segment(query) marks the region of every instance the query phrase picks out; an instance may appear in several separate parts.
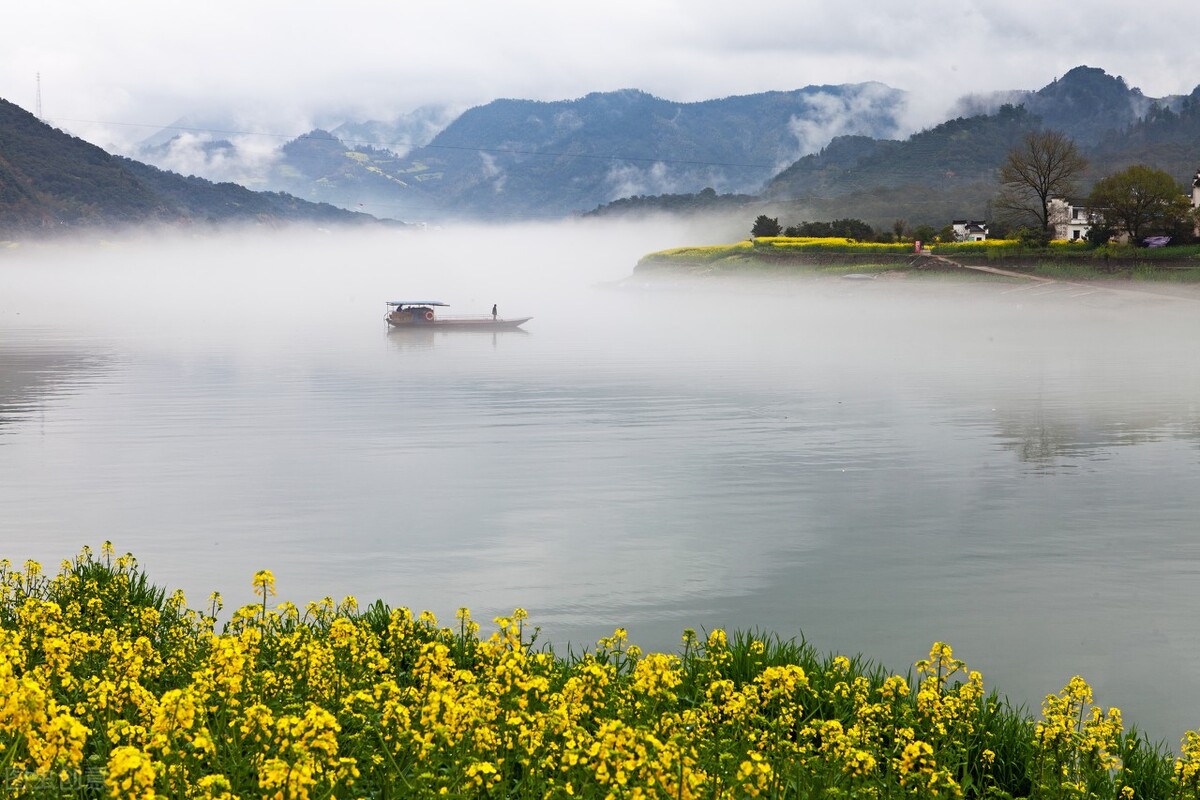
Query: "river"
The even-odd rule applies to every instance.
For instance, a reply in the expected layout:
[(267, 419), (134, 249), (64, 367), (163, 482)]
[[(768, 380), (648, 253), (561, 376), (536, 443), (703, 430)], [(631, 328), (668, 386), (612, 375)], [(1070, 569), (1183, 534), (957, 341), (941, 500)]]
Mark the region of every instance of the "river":
[[(639, 255), (704, 234), (667, 226), (576, 223), (415, 231), (288, 233), (153, 238), (6, 248), (0, 262), (0, 557), (56, 563), (106, 539), (135, 555), (157, 583), (183, 588), (195, 607), (218, 589), (229, 607), (250, 601), (253, 571), (273, 569), (281, 597), (301, 604), (330, 594), (431, 610), (448, 623), (464, 605), (489, 629), (492, 617), (524, 606), (544, 643), (581, 650), (621, 625), (643, 648), (676, 651), (683, 629), (753, 629), (806, 638), (819, 650), (863, 654), (903, 673), (942, 639), (993, 687), (1033, 710), (1077, 673), (1094, 685), (1098, 701), (1171, 746), (1200, 722), (1200, 643), (1194, 614), (1200, 582), (1200, 372), (1195, 368), (1200, 326), (1197, 302), (1073, 286), (895, 277), (869, 281), (754, 279), (647, 280), (629, 277)], [(534, 316), (521, 333), (388, 332), (385, 300), (444, 300), (449, 312)]]

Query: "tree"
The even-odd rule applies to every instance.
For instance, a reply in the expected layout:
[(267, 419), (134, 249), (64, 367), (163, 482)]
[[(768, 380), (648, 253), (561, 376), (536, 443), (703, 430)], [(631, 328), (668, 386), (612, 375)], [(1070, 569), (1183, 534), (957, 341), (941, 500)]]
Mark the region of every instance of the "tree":
[(1049, 229), (1049, 205), (1051, 197), (1065, 197), (1074, 191), (1076, 178), (1087, 168), (1087, 161), (1078, 151), (1074, 143), (1063, 133), (1051, 130), (1040, 130), (1027, 134), (1021, 145), (1010, 151), (1004, 164), (1000, 169), (1001, 192), (994, 205), (999, 212), (1018, 219), (1034, 220), (1043, 229)]
[(1193, 211), (1190, 202), (1179, 183), (1166, 172), (1144, 165), (1135, 165), (1102, 179), (1095, 184), (1088, 201), (1090, 206), (1099, 210), (1105, 226), (1127, 234), (1132, 243), (1140, 243), (1143, 237), (1151, 235), (1177, 235), (1190, 233), (1193, 222)]
[(831, 225), (833, 235), (861, 241), (870, 241), (875, 235), (874, 229), (865, 221), (855, 218), (843, 218), (832, 221)]
[(1032, 249), (1042, 249), (1048, 247), (1052, 239), (1052, 234), (1046, 227), (1034, 227), (1020, 226), (1011, 235), (1024, 247)]
[(1099, 247), (1107, 244), (1119, 233), (1105, 221), (1102, 216), (1098, 216), (1093, 222), (1088, 229), (1084, 239), (1090, 244)]
[(757, 217), (752, 228), (751, 233), (752, 237), (772, 237), (779, 236), (782, 230), (777, 218), (772, 218), (768, 217), (764, 214)]
[(919, 241), (925, 244), (932, 244), (937, 236), (937, 230), (930, 225), (926, 224), (922, 224), (917, 226), (912, 232), (912, 237), (915, 241)]
[(843, 218), (827, 222), (813, 222), (803, 221), (795, 226), (789, 226), (784, 229), (783, 235), (790, 237), (812, 237), (816, 238), (839, 237), (864, 241), (869, 241), (875, 237), (875, 231), (868, 223), (856, 218)]

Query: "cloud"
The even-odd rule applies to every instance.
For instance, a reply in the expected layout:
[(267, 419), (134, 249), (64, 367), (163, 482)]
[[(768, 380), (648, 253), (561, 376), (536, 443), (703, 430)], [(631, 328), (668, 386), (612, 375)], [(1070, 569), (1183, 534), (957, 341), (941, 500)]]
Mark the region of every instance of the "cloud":
[(603, 182), (611, 188), (610, 200), (630, 196), (671, 194), (680, 192), (683, 185), (687, 187), (689, 192), (695, 184), (691, 182), (681, 183), (678, 176), (668, 169), (667, 165), (657, 162), (647, 167), (625, 164), (614, 165), (609, 170)]
[(143, 151), (133, 154), (141, 159), (161, 168), (184, 175), (199, 175), (216, 182), (233, 182), (252, 188), (263, 188), (266, 174), (281, 155), (276, 142), (264, 142), (261, 137), (236, 137), (220, 140), (215, 139), (210, 135), (184, 132), (178, 135), (163, 146), (151, 152)]
[[(777, 171), (806, 155), (818, 152), (837, 136), (852, 134), (864, 134), (891, 137), (900, 133), (899, 125), (881, 125), (883, 120), (893, 118), (896, 99), (894, 91), (881, 84), (865, 84), (854, 91), (842, 93), (819, 92), (805, 97), (810, 112), (804, 117), (792, 117), (788, 127), (797, 142), (797, 150), (786, 155), (777, 166)], [(891, 128), (885, 132), (877, 133), (878, 128)]]
[(815, 85), (877, 81), (912, 93), (911, 124), (932, 125), (961, 95), (1007, 89), (1036, 89), (1080, 63), (1100, 66), (1153, 96), (1188, 93), (1200, 82), (1200, 55), (1190, 26), (1161, 23), (1194, 18), (1191, 0), (1161, 0), (1152, 14), (1131, 14), (1119, 0), (1093, 0), (1086, 14), (1056, 19), (1039, 0), (928, 0), (914, 7), (876, 0), (798, 5), (780, 0), (766, 0), (751, 7), (710, 0), (613, 0), (602, 5), (520, 0), (492, 3), (421, 5), (365, 0), (350, 7), (316, 0), (217, 0), (173, 5), (169, 14), (146, 0), (117, 0), (102, 4), (47, 0), (5, 8), (5, 26), (13, 45), (0, 52), (0, 95), (32, 111), (36, 102), (36, 74), (41, 73), (44, 111), (59, 126), (99, 144), (132, 141), (186, 114), (222, 110), (253, 122), (263, 132), (295, 134), (349, 120), (386, 119), (429, 103), (476, 105), (501, 97), (555, 100), (632, 87), (672, 100), (690, 101)]
[(499, 166), (495, 157), (488, 153), (481, 151), (478, 153), (483, 166), (483, 176), (492, 182), (493, 190), (496, 194), (501, 194), (504, 190), (507, 178), (507, 174), (503, 168)]

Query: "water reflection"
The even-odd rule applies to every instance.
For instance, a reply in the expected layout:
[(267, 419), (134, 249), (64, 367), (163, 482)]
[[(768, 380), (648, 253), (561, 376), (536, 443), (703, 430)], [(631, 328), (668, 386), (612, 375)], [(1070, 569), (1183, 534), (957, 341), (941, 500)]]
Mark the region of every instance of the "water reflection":
[(70, 351), (63, 346), (49, 345), (32, 341), (22, 344), (18, 336), (0, 344), (0, 436), (10, 432), (12, 426), (29, 415), (40, 411), (55, 397), (80, 391), (82, 384), (105, 369), (106, 359), (104, 355)]
[(532, 334), (528, 331), (519, 329), (496, 331), (468, 329), (440, 330), (415, 326), (406, 328), (396, 327), (389, 327), (386, 334), (390, 345), (399, 350), (432, 350), (440, 340), (452, 340), (462, 337), (475, 340), (489, 341), (494, 347), (499, 345), (504, 338), (527, 336)]
[(1195, 442), (1200, 439), (1200, 415), (1194, 408), (1178, 407), (1173, 409), (1154, 406), (1132, 409), (1129, 416), (1117, 409), (1079, 410), (1072, 412), (1039, 406), (1023, 409), (1006, 409), (996, 417), (997, 436), (1006, 448), (1011, 448), (1021, 461), (1039, 468), (1050, 469), (1066, 465), (1079, 466), (1081, 462), (1112, 459), (1114, 449), (1148, 444), (1175, 439)]

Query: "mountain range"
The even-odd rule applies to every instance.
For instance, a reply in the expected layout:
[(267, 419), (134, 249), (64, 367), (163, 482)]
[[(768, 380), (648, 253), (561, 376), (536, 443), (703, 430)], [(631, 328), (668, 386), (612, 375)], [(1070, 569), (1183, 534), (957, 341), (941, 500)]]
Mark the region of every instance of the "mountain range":
[[(309, 199), (406, 219), (432, 219), (456, 216), (496, 219), (537, 217), (551, 218), (589, 210), (614, 199), (637, 194), (696, 191), (708, 187), (720, 192), (757, 192), (773, 174), (838, 134), (890, 137), (899, 133), (906, 94), (878, 83), (823, 86), (687, 103), (666, 100), (635, 90), (598, 93), (556, 103), (504, 98), (465, 111), (437, 129), (437, 108), (424, 109), (426, 139), (412, 133), (415, 121), (405, 117), (393, 123), (346, 124), (335, 130), (314, 130), (285, 144), (269, 169), (249, 179), (261, 185)], [(389, 130), (399, 141), (395, 148), (384, 141)], [(153, 161), (155, 153), (144, 151), (138, 157)]]
[(433, 105), (387, 121), (347, 121), (297, 137), (272, 152), (249, 158), (241, 142), (196, 130), (153, 136), (138, 153), (139, 160), (171, 167), (194, 157), (195, 172), (242, 170), (238, 182), (265, 192), (180, 175), (107, 153), (50, 128), (9, 103), (0, 104), (0, 224), (43, 225), (77, 221), (184, 220), (335, 218), (349, 208), (403, 220), (554, 218), (583, 213), (601, 215), (691, 211), (744, 215), (749, 210), (771, 210), (787, 222), (854, 217), (886, 229), (897, 219), (940, 227), (953, 218), (988, 219), (999, 165), (1027, 132), (1047, 126), (1071, 136), (1091, 164), (1079, 188), (1130, 164), (1146, 163), (1187, 182), (1200, 164), (1200, 86), (1189, 95), (1152, 98), (1099, 68), (1079, 66), (1042, 88), (974, 95), (958, 100), (953, 118), (906, 136), (907, 93), (876, 83), (818, 86), (690, 103), (672, 102), (632, 89), (555, 102), (501, 99), (461, 112)]
[[(1084, 184), (1131, 163), (1145, 162), (1185, 179), (1200, 162), (1200, 129), (1195, 118), (1196, 95), (1152, 98), (1099, 68), (1079, 66), (1041, 88), (971, 95), (957, 100), (951, 120), (903, 137), (909, 94), (879, 83), (816, 86), (691, 103), (668, 101), (636, 90), (599, 93), (555, 103), (503, 98), (457, 114), (433, 105), (388, 122), (345, 123), (330, 130), (314, 130), (287, 143), (250, 183), (308, 199), (405, 219), (559, 217), (579, 213), (641, 213), (647, 210), (745, 205), (747, 196), (783, 209), (781, 213), (831, 219), (850, 215), (888, 226), (897, 216), (937, 225), (952, 217), (987, 217), (996, 186), (995, 170), (1025, 132), (1043, 126), (1063, 131), (1081, 147), (1094, 165)], [(208, 144), (228, 164), (232, 143)]]

